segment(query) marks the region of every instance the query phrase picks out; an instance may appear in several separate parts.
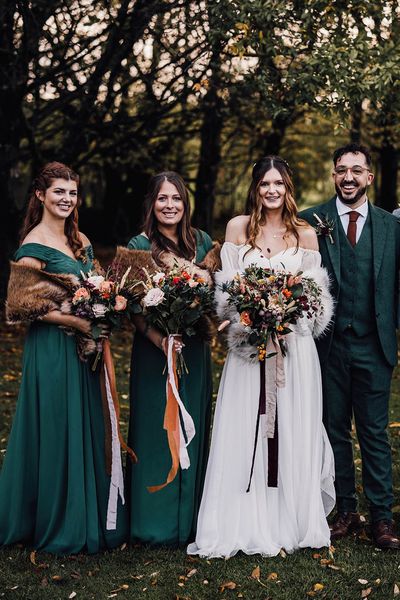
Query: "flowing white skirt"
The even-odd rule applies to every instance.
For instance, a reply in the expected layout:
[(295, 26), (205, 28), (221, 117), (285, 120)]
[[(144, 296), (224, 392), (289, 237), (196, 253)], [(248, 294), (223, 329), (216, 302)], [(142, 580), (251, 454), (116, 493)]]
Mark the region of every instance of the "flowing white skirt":
[(278, 488), (267, 488), (267, 440), (259, 433), (251, 489), (246, 493), (250, 473), (258, 408), (260, 384), (259, 364), (249, 364), (230, 351), (223, 371), (217, 401), (210, 453), (195, 542), (188, 547), (188, 553), (208, 557), (229, 557), (241, 550), (247, 554), (277, 555), (282, 547), (288, 552), (305, 547), (319, 548), (330, 545), (330, 533), (326, 518), (335, 504), (333, 453), (322, 422), (322, 390), (319, 361), (312, 335), (291, 335), (287, 336), (288, 352), (284, 360), (286, 381), (285, 388), (278, 388), (277, 410), (279, 447), (278, 454)]

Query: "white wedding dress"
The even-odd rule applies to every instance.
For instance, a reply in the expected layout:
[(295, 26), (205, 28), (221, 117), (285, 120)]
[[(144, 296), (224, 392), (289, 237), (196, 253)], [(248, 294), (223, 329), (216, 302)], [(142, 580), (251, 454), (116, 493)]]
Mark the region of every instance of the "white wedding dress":
[[(278, 445), (278, 487), (267, 487), (266, 473), (268, 445), (259, 430), (258, 439), (250, 491), (246, 493), (251, 467), (260, 388), (260, 363), (246, 361), (233, 350), (229, 351), (222, 375), (218, 395), (205, 483), (198, 520), (196, 541), (188, 546), (188, 553), (208, 557), (231, 557), (241, 550), (247, 554), (277, 555), (282, 547), (287, 552), (306, 547), (318, 548), (330, 545), (330, 533), (326, 518), (335, 504), (333, 453), (322, 422), (322, 390), (319, 360), (312, 334), (313, 325), (304, 317), (285, 338), (289, 349), (284, 359), (285, 387), (277, 389)], [(228, 242), (222, 247), (222, 270), (218, 275), (218, 282), (230, 280), (234, 274), (253, 263), (294, 273), (301, 270), (318, 280), (321, 275), (327, 285), (327, 274), (320, 266), (320, 255), (317, 251), (289, 248), (267, 260), (258, 250), (245, 245), (237, 246)], [(324, 329), (331, 317), (331, 299), (326, 288), (324, 292), (327, 302), (325, 323), (319, 325), (319, 332)], [(226, 301), (226, 294), (220, 293), (219, 314), (223, 319), (223, 305)]]

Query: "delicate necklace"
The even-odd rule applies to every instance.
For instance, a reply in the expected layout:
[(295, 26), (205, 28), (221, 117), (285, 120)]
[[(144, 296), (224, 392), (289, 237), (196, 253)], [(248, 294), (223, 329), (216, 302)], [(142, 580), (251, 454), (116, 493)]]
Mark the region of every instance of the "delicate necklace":
[(279, 238), (283, 238), (285, 234), (287, 231), (286, 227), (285, 229), (278, 230), (278, 233), (272, 234), (272, 238), (275, 239)]

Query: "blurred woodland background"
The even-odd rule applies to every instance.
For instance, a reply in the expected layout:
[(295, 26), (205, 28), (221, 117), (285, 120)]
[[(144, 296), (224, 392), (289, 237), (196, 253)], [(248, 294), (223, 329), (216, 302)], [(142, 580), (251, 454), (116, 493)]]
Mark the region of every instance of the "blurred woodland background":
[(298, 204), (310, 204), (328, 199), (333, 190), (330, 178), (332, 149), (351, 140), (365, 142), (373, 151), (376, 178), (371, 196), (376, 204), (390, 211), (397, 206), (400, 112), (400, 0), (265, 0), (0, 0), (0, 193), (3, 205), (0, 229), (2, 274), (6, 273), (7, 260), (16, 248), (21, 217), (33, 173), (47, 160), (65, 161), (80, 173), (82, 181), (81, 229), (98, 245), (122, 244), (139, 231), (143, 198), (149, 176), (158, 170), (171, 169), (181, 172), (192, 192), (194, 224), (219, 237), (228, 218), (244, 210), (252, 163), (264, 154), (280, 153), (294, 169)]

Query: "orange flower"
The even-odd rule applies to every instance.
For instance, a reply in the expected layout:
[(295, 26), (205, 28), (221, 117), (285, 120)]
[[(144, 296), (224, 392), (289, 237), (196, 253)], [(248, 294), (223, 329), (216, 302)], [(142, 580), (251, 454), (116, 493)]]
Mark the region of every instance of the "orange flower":
[(201, 284), (205, 283), (205, 279), (201, 277), (197, 277), (196, 280), (197, 282)]
[(287, 298), (290, 298), (292, 296), (292, 292), (290, 291), (286, 288), (285, 287), (282, 291), (283, 295)]
[(84, 301), (90, 298), (90, 294), (88, 290), (85, 288), (81, 287), (75, 291), (72, 301), (73, 305), (81, 301)]
[(109, 281), (104, 281), (102, 282), (101, 282), (99, 287), (101, 294), (101, 296), (105, 299), (109, 299), (110, 297), (113, 285), (113, 282)]
[(252, 324), (252, 323), (249, 312), (247, 311), (242, 311), (244, 312), (240, 313), (240, 321), (243, 325), (248, 326)]

